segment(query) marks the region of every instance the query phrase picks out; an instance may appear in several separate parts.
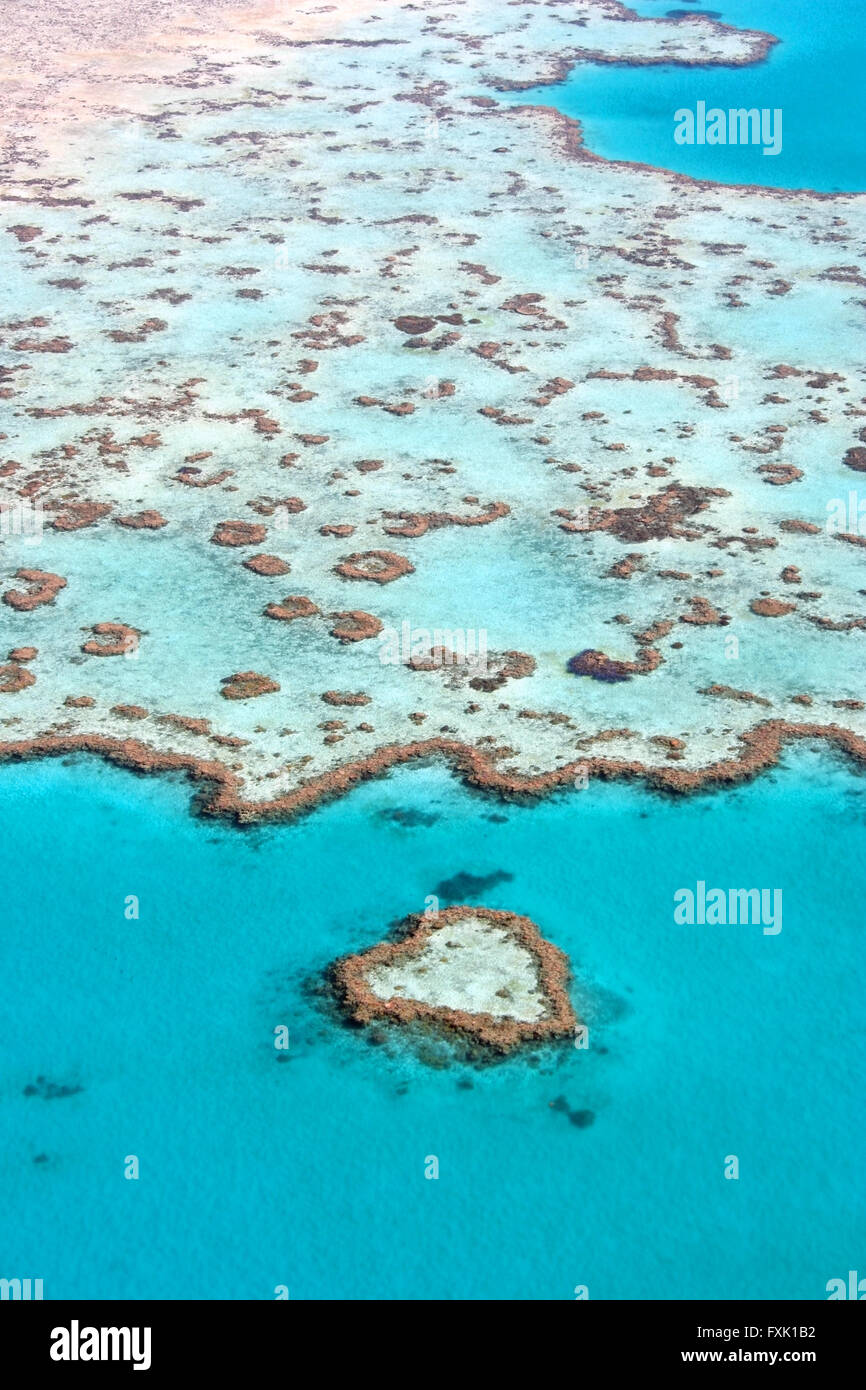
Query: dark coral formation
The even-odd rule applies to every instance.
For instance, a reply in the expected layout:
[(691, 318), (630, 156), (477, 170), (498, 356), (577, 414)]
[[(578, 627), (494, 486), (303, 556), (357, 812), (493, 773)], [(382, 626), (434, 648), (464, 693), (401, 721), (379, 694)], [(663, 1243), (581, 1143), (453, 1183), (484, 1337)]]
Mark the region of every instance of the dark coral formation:
[(349, 692), (327, 691), (322, 693), (321, 698), (325, 703), (334, 706), (363, 706), (371, 703), (371, 697), (363, 692)]
[(168, 524), (166, 520), (157, 510), (149, 509), (137, 513), (115, 518), (115, 523), (128, 529), (143, 529), (154, 530), (161, 529)]
[(15, 662), (11, 662), (7, 664), (0, 665), (0, 694), (15, 694), (35, 683), (36, 677), (26, 667)]
[(137, 649), (141, 633), (136, 629), (125, 624), (117, 622), (104, 622), (95, 624), (92, 628), (93, 637), (82, 645), (82, 651), (90, 655), (101, 657), (116, 656), (124, 656)]
[(87, 501), (78, 503), (69, 503), (53, 522), (53, 528), (58, 531), (75, 531), (92, 525), (109, 514), (112, 509), (110, 504)]
[(330, 633), (342, 643), (350, 643), (370, 639), (379, 635), (383, 628), (381, 621), (373, 615), (360, 610), (349, 610), (332, 614), (333, 625)]
[(66, 587), (67, 582), (65, 578), (49, 572), (34, 569), (20, 568), (16, 572), (14, 577), (30, 587), (26, 590), (8, 589), (3, 595), (3, 602), (17, 611), (30, 611), (42, 605), (52, 603), (60, 590)]
[(254, 573), (261, 576), (280, 576), (290, 572), (290, 565), (285, 561), (275, 556), (267, 554), (257, 554), (243, 561), (244, 567)]
[(758, 616), (767, 617), (778, 617), (788, 615), (796, 610), (796, 604), (771, 597), (761, 597), (751, 600), (749, 606), (751, 611)]
[(414, 566), (404, 557), (388, 550), (373, 550), (365, 552), (356, 552), (345, 557), (334, 567), (337, 574), (348, 580), (367, 580), (381, 584), (389, 583), (406, 574), (413, 572)]
[(657, 650), (649, 646), (644, 646), (637, 661), (626, 661), (613, 658), (596, 649), (585, 649), (568, 660), (567, 669), (573, 674), (579, 676), (588, 676), (594, 680), (605, 683), (617, 683), (629, 680), (635, 674), (647, 674), (657, 668), (661, 662), (661, 656)]
[(281, 602), (268, 604), (263, 611), (266, 617), (280, 621), (291, 621), (302, 618), (313, 617), (319, 613), (319, 609), (309, 598), (299, 595), (285, 597)]
[(232, 674), (222, 679), (222, 686), (220, 693), (224, 698), (232, 700), (245, 700), (259, 697), (266, 694), (279, 691), (280, 687), (278, 683), (267, 676), (251, 671)]
[(687, 524), (689, 519), (705, 511), (713, 498), (723, 498), (731, 495), (724, 489), (689, 486), (678, 483), (671, 483), (659, 493), (655, 494), (639, 506), (591, 512), (586, 529), (609, 532), (622, 542), (639, 543), (673, 537), (696, 537), (702, 533)]
[(228, 520), (218, 524), (210, 538), (214, 544), (226, 547), (239, 547), (256, 544), (260, 544), (266, 539), (267, 531), (266, 526), (256, 523), (251, 523), (241, 520)]

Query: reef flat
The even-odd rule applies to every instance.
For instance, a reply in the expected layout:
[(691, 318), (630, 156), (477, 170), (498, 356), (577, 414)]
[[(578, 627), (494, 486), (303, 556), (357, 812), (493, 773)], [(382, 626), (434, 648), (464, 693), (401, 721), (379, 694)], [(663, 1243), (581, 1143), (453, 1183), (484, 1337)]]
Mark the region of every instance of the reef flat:
[(331, 974), (344, 1008), (356, 1023), (366, 1024), (380, 1018), (404, 1024), (429, 1024), (502, 1053), (526, 1042), (569, 1036), (577, 1026), (565, 985), (569, 974), (566, 956), (542, 937), (537, 926), (526, 916), (460, 904), (426, 916), (412, 916), (399, 925), (399, 938), (336, 962)]
[(12, 14), (5, 34), (0, 269), (7, 290), (0, 325), (0, 758), (91, 752), (149, 771), (182, 770), (209, 787), (201, 808), (246, 819), (295, 813), (407, 760), (443, 758), (479, 787), (515, 796), (627, 774), (677, 791), (748, 776), (775, 761), (788, 740), (820, 739), (866, 762), (866, 726), (859, 655), (865, 626), (858, 475), (866, 470), (862, 337), (866, 203), (863, 196), (721, 186), (594, 156), (575, 121), (504, 94), (558, 79), (573, 62), (749, 64), (772, 58), (773, 36), (728, 28), (709, 18), (643, 20), (615, 2), (464, 4), (289, 6), (243, 11), (202, 3), (178, 14), (83, 4), (65, 37), (47, 8)]

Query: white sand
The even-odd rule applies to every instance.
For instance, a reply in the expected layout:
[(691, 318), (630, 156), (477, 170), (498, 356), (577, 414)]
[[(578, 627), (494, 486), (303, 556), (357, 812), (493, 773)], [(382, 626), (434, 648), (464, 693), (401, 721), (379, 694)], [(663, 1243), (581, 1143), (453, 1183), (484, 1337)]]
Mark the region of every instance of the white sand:
[(537, 966), (533, 955), (508, 932), (476, 917), (467, 918), (435, 930), (419, 953), (391, 964), (373, 968), (366, 977), (371, 990), (380, 999), (402, 998), (416, 1000), (424, 1004), (476, 1013), (487, 1013), (499, 1018), (530, 1022), (543, 1018), (547, 1011), (543, 994), (539, 988)]

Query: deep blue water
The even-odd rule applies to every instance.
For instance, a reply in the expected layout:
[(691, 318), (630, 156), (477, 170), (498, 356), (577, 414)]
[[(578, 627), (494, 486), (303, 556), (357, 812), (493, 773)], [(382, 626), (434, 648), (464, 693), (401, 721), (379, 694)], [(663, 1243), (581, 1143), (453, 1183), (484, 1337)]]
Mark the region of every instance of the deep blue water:
[[(866, 110), (863, 77), (866, 55), (866, 27), (863, 0), (832, 0), (828, 5), (809, 0), (723, 0), (705, 7), (669, 5), (663, 0), (636, 0), (629, 6), (643, 16), (660, 17), (676, 12), (709, 12), (731, 26), (772, 33), (780, 39), (764, 62), (739, 68), (663, 66), (638, 68), (582, 64), (573, 69), (564, 83), (515, 94), (518, 101), (552, 105), (583, 122), (587, 147), (606, 158), (643, 162), (697, 177), (723, 182), (830, 191), (866, 190), (866, 157), (862, 135)], [(681, 108), (695, 109), (699, 100), (708, 107), (782, 109), (782, 149), (778, 155), (764, 155), (759, 145), (677, 145), (674, 140), (674, 112)]]
[[(861, 912), (866, 856), (866, 780), (827, 756), (802, 751), (769, 776), (730, 792), (676, 802), (627, 785), (595, 786), (522, 809), (466, 791), (442, 769), (405, 769), (291, 825), (245, 831), (191, 817), (184, 784), (144, 779), (85, 760), (0, 769), (2, 924), (0, 928), (0, 1274), (42, 1278), (49, 1297), (271, 1298), (280, 1284), (295, 1298), (569, 1298), (582, 1283), (593, 1298), (826, 1298), (826, 1281), (863, 1265), (866, 1216), (863, 1193), (866, 952)], [(484, 892), (485, 903), (529, 914), (573, 960), (575, 1004), (590, 1026), (590, 1050), (563, 1049), (484, 1068), (427, 1065), (401, 1039), (377, 1046), (342, 1026), (309, 987), (337, 954), (372, 943), (445, 880), (460, 872), (512, 874)], [(676, 926), (672, 893), (697, 883), (783, 889), (783, 931), (770, 937), (755, 926)], [(290, 1059), (279, 1063), (272, 1031), (282, 1023), (291, 1029)], [(723, 1178), (727, 1155), (739, 1157), (739, 1180)], [(123, 1178), (127, 1155), (139, 1158), (139, 1180)], [(424, 1179), (425, 1159), (437, 1155), (440, 1179)], [(138, 921), (123, 914), (130, 894), (141, 899)]]

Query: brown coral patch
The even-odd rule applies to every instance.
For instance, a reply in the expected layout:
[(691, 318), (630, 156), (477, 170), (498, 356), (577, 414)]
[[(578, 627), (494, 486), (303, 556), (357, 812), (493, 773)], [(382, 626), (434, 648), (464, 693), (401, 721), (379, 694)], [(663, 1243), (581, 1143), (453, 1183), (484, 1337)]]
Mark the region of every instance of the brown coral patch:
[(406, 664), (410, 670), (427, 672), (445, 668), (451, 669), (472, 663), (473, 659), (442, 645), (434, 645), (424, 652), (417, 652), (409, 656)]
[(69, 503), (52, 523), (54, 530), (66, 532), (81, 529), (92, 525), (109, 514), (112, 509), (110, 504), (88, 501), (77, 503)]
[(0, 694), (15, 694), (26, 688), (35, 684), (36, 678), (27, 668), (14, 662), (0, 665)]
[(772, 618), (786, 615), (796, 610), (796, 604), (769, 597), (761, 597), (752, 600), (749, 605), (751, 611), (759, 616)]
[(267, 529), (264, 525), (240, 520), (229, 520), (218, 523), (210, 539), (212, 543), (226, 547), (238, 547), (262, 543), (266, 539)]
[(319, 613), (318, 607), (308, 598), (304, 596), (296, 595), (286, 597), (279, 603), (269, 603), (263, 611), (265, 616), (280, 621), (292, 621), (296, 619), (312, 617)]
[(199, 718), (171, 713), (159, 715), (156, 722), (177, 728), (194, 735), (201, 736), (209, 735), (211, 731), (210, 719), (204, 718)]
[(327, 691), (321, 694), (321, 699), (326, 703), (332, 706), (363, 706), (371, 703), (371, 697), (363, 692), (349, 692)]
[(59, 336), (51, 339), (26, 338), (20, 340), (12, 345), (12, 350), (18, 352), (59, 354), (71, 351), (75, 345), (67, 337)]
[(532, 675), (536, 668), (535, 657), (517, 650), (509, 650), (501, 653), (492, 653), (488, 655), (486, 665), (486, 674), (474, 674), (469, 681), (469, 687), (477, 691), (490, 692), (500, 688), (510, 679), (521, 679)]
[[(470, 786), (517, 801), (546, 795), (554, 789), (573, 785), (577, 773), (602, 780), (643, 778), (651, 786), (670, 793), (689, 794), (708, 786), (719, 788), (742, 782), (777, 764), (787, 742), (824, 741), (866, 769), (866, 739), (839, 725), (794, 724), (784, 720), (769, 720), (738, 736), (739, 754), (695, 769), (647, 765), (639, 761), (582, 756), (580, 760), (540, 773), (500, 772), (481, 750), (456, 740), (439, 737), (408, 744), (393, 744), (323, 774), (272, 801), (245, 801), (236, 776), (221, 762), (209, 762), (193, 755), (159, 751), (139, 742), (95, 734), (48, 734), (0, 743), (0, 759), (20, 761), (83, 752), (144, 772), (182, 771), (195, 780), (210, 784), (210, 791), (198, 801), (197, 810), (204, 815), (229, 815), (241, 824), (269, 818), (285, 819), (304, 813), (325, 800), (343, 795), (363, 781), (385, 775), (391, 768), (436, 757), (445, 759)], [(233, 737), (213, 735), (213, 741), (235, 749), (244, 742)], [(77, 707), (93, 703), (91, 696), (67, 697), (66, 703)], [(839, 701), (839, 708), (862, 708), (862, 702)], [(410, 716), (415, 722), (427, 716)]]
[(285, 561), (275, 556), (267, 554), (258, 554), (244, 560), (243, 564), (246, 569), (260, 576), (279, 576), (290, 572), (290, 565)]
[(803, 477), (803, 471), (791, 464), (773, 463), (768, 463), (760, 466), (756, 471), (764, 477), (765, 483), (775, 486), (784, 486), (789, 485)]
[(344, 644), (374, 638), (383, 630), (383, 625), (378, 618), (361, 610), (350, 610), (331, 614), (334, 624), (330, 630), (332, 635)]
[(279, 510), (284, 514), (296, 515), (306, 510), (306, 504), (298, 497), (293, 496), (282, 499), (262, 498), (247, 502), (248, 507), (259, 515), (272, 516)]
[(411, 315), (403, 315), (393, 320), (394, 326), (401, 332), (412, 337), (424, 335), (436, 327), (436, 319), (428, 317)]
[(679, 622), (700, 626), (726, 626), (730, 621), (729, 616), (720, 612), (707, 598), (699, 596), (694, 596), (689, 601), (691, 607), (689, 612), (680, 615)]
[(37, 237), (43, 234), (43, 230), (39, 227), (35, 225), (21, 224), (17, 224), (7, 229), (9, 233), (15, 236), (20, 244), (24, 244), (33, 240)]
[(653, 646), (660, 640), (670, 634), (674, 626), (673, 621), (666, 619), (658, 619), (650, 627), (639, 633), (635, 634), (635, 641), (639, 644), (647, 646)]
[(140, 631), (122, 623), (112, 622), (102, 622), (94, 625), (91, 629), (94, 636), (82, 645), (82, 651), (90, 655), (102, 657), (125, 655), (137, 649), (141, 635)]
[(730, 496), (726, 489), (694, 487), (671, 482), (662, 492), (652, 496), (641, 506), (591, 512), (588, 524), (584, 529), (609, 532), (624, 542), (641, 542), (698, 534), (686, 526), (687, 519), (704, 511), (712, 498)]
[(477, 526), (489, 524), (509, 514), (511, 509), (504, 501), (494, 501), (485, 505), (478, 514), (465, 514), (438, 512), (420, 513), (402, 512), (396, 513), (388, 512), (384, 514), (387, 519), (383, 528), (388, 535), (416, 538), (422, 536), (429, 530), (449, 526)]
[(153, 530), (160, 529), (168, 524), (165, 518), (157, 510), (145, 510), (141, 512), (115, 518), (115, 523), (129, 529), (144, 529)]
[(405, 663), (410, 670), (418, 672), (442, 671), (459, 684), (467, 676), (470, 688), (480, 692), (492, 692), (502, 687), (509, 679), (521, 679), (532, 675), (536, 668), (535, 657), (520, 651), (488, 652), (452, 648), (440, 644), (431, 646), (426, 652), (414, 652)]
[[(181, 483), (186, 486), (197, 488), (205, 488), (217, 485), (223, 482), (233, 475), (231, 470), (224, 469), (217, 473), (209, 476), (203, 476), (200, 469), (193, 467), (182, 467), (174, 476), (174, 481)], [(209, 455), (193, 455), (189, 457), (203, 457)]]
[(48, 572), (22, 568), (17, 570), (14, 577), (31, 586), (27, 591), (14, 589), (8, 590), (3, 596), (3, 601), (9, 606), (18, 611), (30, 611), (42, 605), (52, 603), (58, 592), (66, 586), (67, 581), (61, 576)]
[(833, 619), (829, 617), (809, 614), (808, 621), (824, 631), (845, 632), (857, 630), (866, 630), (866, 617), (851, 617), (839, 619)]
[(365, 552), (356, 552), (345, 557), (334, 568), (335, 572), (346, 580), (366, 580), (381, 584), (389, 583), (404, 575), (414, 572), (414, 567), (407, 558), (386, 550), (372, 550)]
[[(569, 973), (567, 956), (544, 939), (532, 919), (501, 911), (464, 905), (443, 909), (432, 919), (419, 914), (408, 917), (399, 926), (400, 940), (382, 943), (367, 951), (341, 959), (332, 967), (331, 976), (341, 1003), (357, 1024), (386, 1019), (402, 1024), (426, 1024), (502, 1053), (529, 1042), (541, 1042), (573, 1035), (577, 1023), (566, 989)], [(499, 1017), (489, 1013), (474, 1013), (397, 997), (384, 1000), (373, 994), (366, 979), (370, 969), (420, 954), (433, 934), (467, 918), (479, 918), (513, 937), (532, 956), (537, 972), (538, 986), (546, 1004), (543, 1018), (531, 1021)]]
[(661, 655), (657, 649), (648, 645), (643, 647), (637, 660), (629, 661), (611, 658), (604, 652), (593, 649), (586, 649), (568, 660), (567, 667), (572, 674), (579, 676), (588, 676), (597, 681), (612, 684), (630, 679), (634, 675), (648, 674), (658, 668), (662, 661)]
[[(608, 571), (606, 577), (626, 580), (631, 578), (634, 573), (638, 571), (645, 562), (645, 557), (639, 552), (629, 552), (626, 556), (615, 562)], [(573, 522), (561, 523), (561, 529), (565, 530), (584, 529), (576, 526)]]
[(246, 700), (279, 691), (280, 687), (277, 682), (268, 677), (252, 671), (233, 674), (221, 679), (222, 688), (219, 693), (226, 699), (237, 700)]
[(770, 701), (750, 691), (744, 691), (722, 684), (715, 684), (702, 689), (697, 692), (705, 696), (734, 700), (741, 702), (754, 703), (767, 707), (771, 705)]

